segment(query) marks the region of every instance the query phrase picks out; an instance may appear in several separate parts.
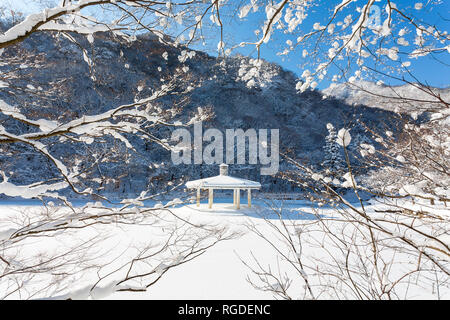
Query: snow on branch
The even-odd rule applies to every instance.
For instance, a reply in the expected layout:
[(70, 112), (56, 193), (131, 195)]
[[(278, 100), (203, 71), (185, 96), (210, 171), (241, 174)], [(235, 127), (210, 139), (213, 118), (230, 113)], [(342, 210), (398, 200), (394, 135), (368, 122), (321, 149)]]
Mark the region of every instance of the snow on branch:
[[(52, 21), (64, 15), (78, 12), (83, 8), (90, 6), (109, 3), (111, 1), (103, 0), (82, 0), (77, 3), (69, 2), (65, 5), (47, 9), (40, 13), (32, 14), (26, 17), (23, 21), (7, 30), (4, 34), (0, 35), (0, 49), (23, 40), (42, 27), (44, 31), (47, 24)], [(67, 29), (71, 29), (71, 31), (78, 31), (76, 25), (59, 25), (54, 22), (50, 26), (54, 30), (63, 31), (67, 31)], [(86, 25), (80, 29), (83, 33), (87, 33), (89, 30)], [(91, 29), (91, 33), (95, 32), (96, 28)]]

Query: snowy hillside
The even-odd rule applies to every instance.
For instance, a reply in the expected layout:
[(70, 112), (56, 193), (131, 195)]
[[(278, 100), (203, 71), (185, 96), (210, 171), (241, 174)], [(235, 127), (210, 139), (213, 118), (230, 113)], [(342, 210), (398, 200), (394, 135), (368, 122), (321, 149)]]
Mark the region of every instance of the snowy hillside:
[[(96, 114), (144, 96), (163, 83), (165, 78), (182, 69), (186, 81), (194, 86), (191, 91), (185, 94), (185, 102), (178, 117), (181, 121), (200, 108), (211, 111), (214, 117), (204, 124), (204, 128), (213, 127), (223, 130), (230, 128), (280, 129), (280, 148), (293, 150), (297, 156), (316, 164), (320, 163), (324, 157), (322, 149), (327, 133), (326, 124), (331, 123), (337, 128), (346, 125), (353, 128), (352, 133), (355, 140), (366, 140), (365, 133), (357, 120), (370, 124), (374, 128), (383, 128), (392, 118), (389, 113), (373, 108), (360, 106), (356, 109), (333, 98), (324, 98), (319, 91), (307, 91), (300, 94), (295, 90), (296, 78), (293, 73), (283, 70), (280, 66), (263, 61), (261, 69), (255, 74), (255, 60), (238, 56), (223, 60), (214, 58), (202, 52), (192, 51), (163, 44), (155, 37), (146, 34), (130, 44), (119, 40), (106, 33), (96, 33), (91, 44), (84, 38), (74, 35), (75, 40), (88, 50), (84, 51), (72, 41), (47, 34), (35, 34), (15, 48), (9, 48), (4, 51), (0, 71), (9, 75), (1, 81), (0, 98), (7, 103), (20, 109), (30, 118), (39, 120), (56, 113), (61, 121), (74, 119), (81, 114)], [(86, 186), (114, 197), (122, 198), (135, 193), (135, 185), (148, 185), (150, 189), (168, 188), (165, 182), (170, 181), (175, 184), (184, 179), (199, 178), (216, 173), (216, 166), (171, 166), (170, 152), (153, 144), (146, 144), (131, 137), (137, 152), (129, 154), (125, 160), (119, 151), (109, 162), (100, 164), (104, 183), (98, 184), (99, 174), (91, 176), (91, 184)], [(12, 145), (3, 150), (4, 154), (17, 154), (18, 158), (13, 164), (0, 155), (2, 166), (15, 173), (9, 180), (21, 184), (37, 181), (47, 160), (37, 157), (22, 147)], [(260, 180), (267, 191), (292, 191), (292, 186), (285, 181), (270, 177), (259, 177), (259, 166), (237, 165), (232, 167), (236, 175), (255, 180)], [(85, 146), (84, 150), (70, 148), (70, 143), (60, 144), (51, 151), (64, 157), (74, 154), (81, 158), (103, 153), (114, 143), (105, 139), (104, 143), (95, 142)], [(162, 109), (173, 107), (174, 100), (166, 97), (159, 102)], [(32, 132), (33, 127), (11, 124), (19, 132)], [(162, 127), (158, 138), (165, 139), (170, 138), (170, 130)], [(12, 90), (19, 90), (21, 95), (14, 94)], [(115, 142), (113, 147), (121, 149)], [(90, 64), (95, 60), (95, 68)]]
[[(414, 112), (413, 116), (418, 116), (417, 111), (439, 107), (440, 100), (431, 96), (429, 92), (434, 92), (435, 96), (439, 96), (444, 100), (450, 99), (450, 88), (437, 88), (421, 89), (418, 85), (410, 84), (399, 86), (386, 86), (381, 82), (357, 81), (352, 83), (334, 84), (322, 91), (325, 95), (341, 99), (347, 103), (353, 105), (365, 105), (395, 112), (405, 112), (409, 113)], [(409, 106), (405, 106), (405, 99), (411, 100)]]

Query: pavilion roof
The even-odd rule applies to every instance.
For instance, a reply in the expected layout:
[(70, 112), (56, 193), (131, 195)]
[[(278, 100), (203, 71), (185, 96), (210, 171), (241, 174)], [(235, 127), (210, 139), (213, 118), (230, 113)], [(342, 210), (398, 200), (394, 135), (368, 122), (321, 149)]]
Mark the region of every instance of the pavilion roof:
[(211, 177), (190, 181), (186, 183), (186, 188), (200, 188), (229, 189), (241, 188), (244, 189), (257, 189), (261, 188), (261, 184), (258, 182), (226, 175), (218, 175)]

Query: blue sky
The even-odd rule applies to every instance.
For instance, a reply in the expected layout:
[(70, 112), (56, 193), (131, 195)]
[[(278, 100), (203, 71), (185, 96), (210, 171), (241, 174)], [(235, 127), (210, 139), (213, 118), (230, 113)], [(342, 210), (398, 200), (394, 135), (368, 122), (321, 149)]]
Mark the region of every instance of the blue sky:
[[(402, 62), (407, 60), (411, 62), (410, 68), (418, 79), (433, 86), (442, 87), (450, 87), (450, 54), (445, 53), (437, 56), (430, 55), (416, 59), (410, 59), (406, 56), (399, 55)], [(243, 20), (237, 19), (229, 6), (225, 6), (221, 12), (222, 20), (227, 27), (225, 31), (225, 45), (245, 41), (256, 41), (254, 32), (265, 18), (264, 8), (260, 8), (257, 13), (251, 13)], [(282, 67), (299, 75), (303, 72), (302, 64), (305, 62), (301, 56), (301, 48), (286, 56), (280, 56), (275, 53), (282, 51), (288, 39), (295, 41), (296, 35), (286, 35), (277, 31), (269, 43), (262, 46), (260, 56), (268, 61), (279, 63)], [(425, 20), (441, 29), (450, 31), (450, 1), (443, 0), (437, 7), (427, 5), (428, 0), (422, 0), (424, 7), (419, 11), (413, 9), (414, 3), (421, 1), (397, 0), (396, 5), (409, 11), (418, 21)], [(330, 12), (334, 7), (334, 3), (340, 3), (340, 0), (334, 1), (322, 1), (320, 6), (314, 7), (302, 26), (305, 30), (309, 30), (314, 22), (318, 21), (324, 23)], [(42, 4), (38, 4), (34, 1), (18, 0), (0, 0), (0, 6), (12, 7), (27, 14), (34, 11), (39, 11), (43, 4), (59, 2), (52, 0), (41, 0)], [(198, 43), (191, 48), (205, 51), (213, 55), (217, 55), (216, 49), (219, 38), (219, 29), (213, 29), (205, 33), (208, 38), (206, 47)], [(256, 50), (251, 46), (235, 49), (235, 53), (256, 57)], [(331, 82), (326, 79), (317, 86), (322, 89), (328, 86)], [(364, 3), (364, 1), (356, 1), (355, 7)], [(409, 42), (413, 42), (412, 38), (406, 38)], [(379, 1), (380, 7), (385, 1)], [(437, 62), (436, 57), (442, 62)], [(323, 6), (329, 2), (329, 6)], [(394, 80), (391, 84), (397, 84)], [(236, 0), (243, 3), (247, 2)]]
[[(413, 74), (421, 81), (426, 82), (433, 86), (440, 87), (450, 87), (450, 54), (446, 51), (445, 53), (433, 56), (429, 55), (418, 59), (410, 59), (405, 55), (398, 54), (400, 58), (397, 64), (401, 61), (411, 61), (411, 66), (409, 69), (413, 70)], [(296, 36), (286, 35), (281, 32), (277, 32), (272, 37), (270, 42), (262, 46), (261, 53), (261, 57), (269, 61), (278, 63), (286, 69), (294, 72), (298, 75), (301, 75), (303, 71), (302, 64), (305, 62), (301, 56), (301, 49), (293, 52), (285, 56), (280, 56), (275, 54), (287, 46), (285, 44), (288, 39), (295, 42)], [(417, 21), (424, 20), (441, 29), (450, 32), (450, 1), (446, 0), (441, 2), (441, 4), (435, 7), (426, 4), (427, 0), (422, 1), (423, 5), (422, 10), (415, 10), (413, 5), (421, 0), (414, 1), (406, 0), (397, 0), (395, 2), (399, 8), (405, 8), (407, 12), (412, 14)], [(244, 20), (239, 22), (234, 19), (229, 19), (230, 27), (231, 31), (229, 36), (232, 38), (232, 42), (237, 42), (251, 40), (256, 40), (254, 30), (258, 28), (265, 17), (264, 9), (260, 9), (257, 13), (248, 15)], [(341, 0), (333, 1), (322, 1), (322, 4), (330, 3), (329, 7), (318, 6), (314, 8), (308, 17), (303, 23), (302, 27), (306, 30), (312, 30), (313, 23), (318, 21), (324, 24), (336, 4), (341, 3)], [(239, 48), (238, 52), (256, 57), (256, 53), (253, 47)], [(317, 86), (322, 89), (329, 86), (330, 82), (325, 80)], [(212, 41), (213, 45), (207, 51), (214, 53), (218, 40)], [(410, 43), (414, 43), (414, 38), (410, 35), (405, 37)], [(360, 6), (368, 1), (356, 1), (354, 6)], [(385, 19), (385, 13), (383, 9), (382, 12), (381, 22)], [(386, 1), (381, 1), (377, 4), (381, 6)], [(399, 82), (390, 80), (392, 84), (398, 84)], [(435, 58), (439, 58), (442, 62), (437, 62)], [(203, 49), (199, 45), (197, 49)], [(384, 78), (385, 82), (390, 82)]]

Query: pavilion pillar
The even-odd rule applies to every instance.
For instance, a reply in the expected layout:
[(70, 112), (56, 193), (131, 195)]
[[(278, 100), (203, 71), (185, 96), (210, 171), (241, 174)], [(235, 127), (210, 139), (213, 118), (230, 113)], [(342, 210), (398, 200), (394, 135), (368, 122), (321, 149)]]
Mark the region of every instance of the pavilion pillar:
[(236, 189), (233, 189), (233, 206), (236, 206)]
[(211, 188), (209, 188), (208, 202), (208, 206), (210, 210), (212, 208), (213, 200), (213, 189)]
[(236, 189), (236, 195), (237, 199), (236, 208), (239, 209), (240, 209), (240, 189), (238, 189), (240, 188)]
[(199, 207), (200, 205), (200, 188), (197, 188), (196, 201), (196, 206)]
[(251, 189), (248, 189), (248, 193), (247, 191), (248, 195), (248, 207), (251, 208)]

